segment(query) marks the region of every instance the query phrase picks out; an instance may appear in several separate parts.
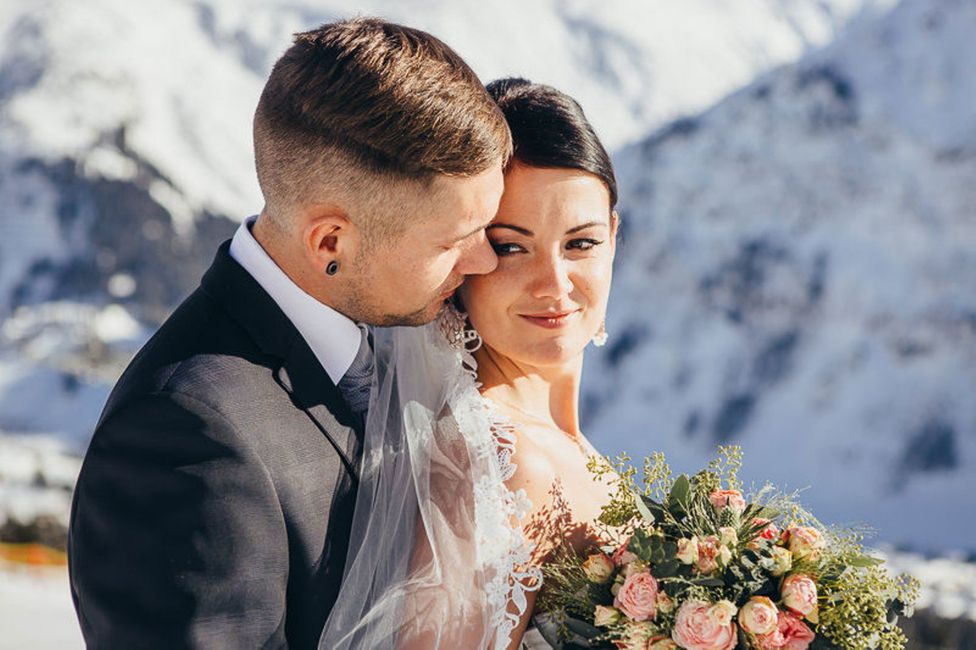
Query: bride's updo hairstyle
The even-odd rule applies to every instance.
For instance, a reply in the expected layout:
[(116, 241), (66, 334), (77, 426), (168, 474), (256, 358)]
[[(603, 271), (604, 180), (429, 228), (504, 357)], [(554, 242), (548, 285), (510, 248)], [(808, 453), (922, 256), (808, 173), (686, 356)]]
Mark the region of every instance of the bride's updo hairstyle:
[(506, 78), (491, 82), (487, 87), (488, 92), (498, 105), (505, 117), (511, 131), (514, 149), (509, 165), (517, 162), (534, 167), (575, 169), (593, 174), (602, 180), (608, 189), (610, 200), (609, 211), (613, 210), (618, 198), (616, 181), (610, 158), (578, 103), (569, 96), (550, 86), (531, 82), (522, 78)]

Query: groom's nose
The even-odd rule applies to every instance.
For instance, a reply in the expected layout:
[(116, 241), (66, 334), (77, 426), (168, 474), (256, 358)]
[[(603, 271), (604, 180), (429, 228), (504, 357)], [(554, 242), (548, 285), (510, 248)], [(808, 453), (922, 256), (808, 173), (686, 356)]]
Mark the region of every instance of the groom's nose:
[(456, 266), (459, 273), (465, 275), (473, 275), (486, 274), (494, 271), (498, 264), (498, 258), (483, 230), (472, 237), (472, 242), (460, 257)]

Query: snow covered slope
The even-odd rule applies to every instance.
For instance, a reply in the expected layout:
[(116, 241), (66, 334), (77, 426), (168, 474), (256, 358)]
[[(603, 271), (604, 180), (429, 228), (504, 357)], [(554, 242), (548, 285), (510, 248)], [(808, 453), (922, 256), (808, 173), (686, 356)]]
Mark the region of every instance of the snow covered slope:
[[(141, 3), (118, 0), (66, 1), (9, 0), (0, 5), (0, 317), (31, 325), (4, 328), (0, 345), (0, 431), (62, 431), (82, 449), (113, 377), (135, 345), (197, 282), (219, 242), (231, 234), (235, 221), (260, 209), (250, 143), (250, 118), (269, 68), (290, 42), (291, 33), (343, 16), (377, 14), (434, 31), (458, 48), (485, 79), (516, 73), (556, 84), (580, 97), (611, 144), (633, 139), (672, 115), (698, 109), (772, 65), (798, 57), (808, 45), (827, 41), (866, 0), (742, 0), (731, 5), (716, 0), (604, 2), (546, 0), (530, 3), (371, 0), (367, 3), (212, 0)], [(134, 321), (148, 326), (106, 346), (97, 324), (109, 304), (120, 304)]]
[(823, 519), (837, 523), (863, 521), (880, 528), (882, 539), (923, 549), (976, 549), (976, 512), (968, 495), (976, 475), (976, 103), (976, 4), (968, 0), (906, 0), (882, 19), (862, 20), (832, 46), (760, 78), (702, 114), (672, 123), (616, 157), (623, 183), (625, 235), (608, 323), (612, 341), (588, 369), (588, 425), (606, 449), (665, 450), (681, 471), (695, 470), (719, 443), (738, 442), (746, 452), (746, 477), (809, 490), (801, 496)]

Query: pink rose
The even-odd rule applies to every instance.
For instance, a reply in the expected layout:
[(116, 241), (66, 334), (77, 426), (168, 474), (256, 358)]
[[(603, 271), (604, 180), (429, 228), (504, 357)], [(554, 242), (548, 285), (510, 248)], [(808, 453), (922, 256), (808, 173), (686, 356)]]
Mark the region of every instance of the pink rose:
[(671, 638), (681, 647), (687, 650), (732, 650), (737, 645), (737, 635), (736, 626), (727, 615), (727, 606), (699, 601), (689, 600), (682, 604), (676, 615)]
[(807, 618), (813, 622), (817, 621), (817, 588), (815, 582), (808, 576), (801, 574), (790, 574), (783, 581), (781, 588), (781, 596), (784, 605), (795, 613)]
[(760, 635), (769, 633), (776, 629), (778, 620), (778, 610), (774, 603), (767, 597), (761, 596), (754, 596), (739, 610), (738, 621), (743, 630), (751, 634)]
[(785, 639), (784, 650), (806, 650), (814, 639), (815, 635), (812, 630), (797, 617), (789, 612), (781, 612), (779, 626), (779, 630)]
[(758, 536), (763, 539), (774, 541), (779, 537), (780, 531), (776, 525), (771, 522), (771, 520), (763, 518), (753, 518), (752, 523), (753, 525), (764, 524), (766, 526), (759, 531)]
[(715, 490), (709, 495), (709, 499), (714, 508), (720, 512), (727, 507), (732, 508), (736, 513), (740, 513), (746, 508), (746, 503), (740, 491), (736, 490)]
[(642, 571), (628, 576), (621, 587), (614, 600), (614, 607), (618, 608), (627, 616), (635, 621), (643, 621), (656, 617), (657, 597), (659, 589), (657, 581), (649, 571)]
[(770, 633), (757, 636), (756, 640), (760, 650), (806, 650), (816, 635), (793, 613), (780, 611), (777, 622), (777, 627)]
[(698, 558), (696, 563), (696, 567), (701, 574), (709, 574), (715, 571), (718, 567), (718, 563), (717, 558), (719, 554), (721, 545), (718, 537), (714, 535), (709, 535), (699, 540), (698, 545)]
[(627, 550), (630, 541), (630, 537), (627, 537), (625, 541), (616, 549), (611, 558), (615, 565), (619, 567), (628, 564), (637, 559), (637, 556), (633, 553)]

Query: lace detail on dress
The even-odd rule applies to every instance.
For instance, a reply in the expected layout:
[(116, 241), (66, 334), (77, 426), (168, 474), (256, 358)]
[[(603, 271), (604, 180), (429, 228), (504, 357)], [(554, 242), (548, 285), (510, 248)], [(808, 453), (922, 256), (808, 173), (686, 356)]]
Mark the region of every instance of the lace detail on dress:
[[(490, 571), (486, 586), (488, 600), (492, 607), (491, 628), (497, 630), (494, 645), (495, 650), (507, 648), (513, 631), (527, 607), (526, 592), (539, 589), (543, 578), (541, 569), (529, 564), (534, 546), (524, 535), (521, 522), (530, 512), (532, 505), (523, 488), (512, 492), (505, 484), (514, 474), (516, 467), (512, 460), (518, 435), (514, 424), (495, 409), (493, 404), (480, 394), (477, 378), (477, 364), (472, 354), (480, 345), (480, 337), (463, 328), (465, 316), (449, 305), (440, 315), (439, 323), (444, 339), (457, 355), (462, 371), (463, 379), (457, 383), (451, 403), (459, 405), (455, 415), (463, 433), (478, 437), (474, 446), (480, 454), (491, 455), (496, 474), (479, 476), (475, 486), (475, 515), (478, 533), (479, 562)], [(509, 611), (509, 603), (515, 605), (515, 611)]]

